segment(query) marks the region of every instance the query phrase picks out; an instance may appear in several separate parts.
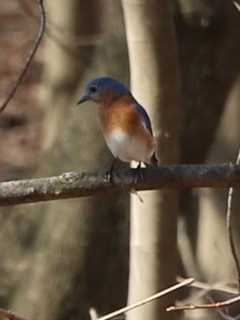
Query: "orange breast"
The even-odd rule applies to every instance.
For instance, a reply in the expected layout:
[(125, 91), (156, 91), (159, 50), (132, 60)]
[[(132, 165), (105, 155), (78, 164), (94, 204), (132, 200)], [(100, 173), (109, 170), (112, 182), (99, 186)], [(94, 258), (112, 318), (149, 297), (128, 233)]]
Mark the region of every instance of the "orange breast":
[(114, 102), (108, 105), (99, 106), (99, 112), (101, 124), (103, 130), (105, 135), (110, 134), (115, 129), (120, 129), (130, 136), (134, 137), (146, 143), (149, 147), (153, 145), (153, 139), (152, 135), (149, 131), (144, 125), (142, 121), (135, 108), (131, 106), (132, 102), (131, 97), (125, 96), (118, 99)]

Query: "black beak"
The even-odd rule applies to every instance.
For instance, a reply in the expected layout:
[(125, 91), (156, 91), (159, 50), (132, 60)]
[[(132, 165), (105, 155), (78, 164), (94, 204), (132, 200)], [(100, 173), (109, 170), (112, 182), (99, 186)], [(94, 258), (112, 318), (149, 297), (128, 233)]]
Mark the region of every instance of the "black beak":
[(77, 105), (78, 105), (85, 102), (89, 100), (89, 97), (87, 95), (83, 95), (77, 103)]

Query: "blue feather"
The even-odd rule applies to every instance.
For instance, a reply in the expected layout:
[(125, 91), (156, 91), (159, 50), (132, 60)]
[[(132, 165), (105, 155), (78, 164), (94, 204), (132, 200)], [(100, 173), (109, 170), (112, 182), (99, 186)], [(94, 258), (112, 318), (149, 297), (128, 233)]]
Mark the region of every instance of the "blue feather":
[[(143, 107), (139, 104), (138, 103), (132, 95), (128, 88), (121, 82), (111, 77), (106, 76), (102, 76), (88, 82), (86, 90), (88, 99), (90, 96), (94, 101), (94, 96), (98, 96), (102, 94), (106, 89), (110, 89), (115, 92), (121, 96), (125, 96), (126, 95), (131, 97), (133, 101), (133, 105), (136, 109), (140, 116), (145, 126), (150, 132), (152, 135), (152, 129), (150, 119), (147, 113)], [(98, 91), (92, 94), (91, 91), (91, 87), (95, 86), (97, 90)]]
[(137, 110), (137, 111), (141, 116), (144, 123), (146, 127), (151, 133), (152, 135), (152, 130), (151, 123), (150, 119), (146, 111), (140, 104), (136, 103), (135, 106), (135, 107)]
[(114, 91), (120, 95), (125, 95), (130, 93), (129, 90), (124, 84), (117, 80), (113, 78), (109, 77), (105, 76), (107, 77), (99, 77), (95, 79), (88, 82), (87, 87), (87, 91), (91, 86), (95, 86), (101, 91), (106, 89), (110, 89)]

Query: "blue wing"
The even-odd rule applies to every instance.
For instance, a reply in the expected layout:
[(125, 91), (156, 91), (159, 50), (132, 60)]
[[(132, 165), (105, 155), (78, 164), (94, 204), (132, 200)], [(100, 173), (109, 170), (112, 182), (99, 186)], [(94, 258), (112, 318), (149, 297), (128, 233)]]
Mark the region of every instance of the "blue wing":
[(141, 115), (142, 119), (143, 122), (146, 127), (150, 132), (152, 135), (152, 130), (151, 123), (150, 119), (146, 111), (140, 104), (136, 103), (135, 106), (137, 110), (137, 112)]

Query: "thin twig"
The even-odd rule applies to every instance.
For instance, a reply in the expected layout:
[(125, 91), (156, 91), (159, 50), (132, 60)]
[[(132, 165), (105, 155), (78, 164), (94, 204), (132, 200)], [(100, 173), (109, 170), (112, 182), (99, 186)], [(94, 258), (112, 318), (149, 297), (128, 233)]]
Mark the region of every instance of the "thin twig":
[(22, 82), (24, 78), (24, 77), (28, 70), (31, 63), (40, 44), (42, 40), (45, 31), (46, 21), (46, 16), (45, 9), (43, 4), (43, 0), (37, 0), (38, 3), (40, 11), (40, 24), (38, 33), (36, 38), (24, 65), (14, 85), (5, 100), (0, 107), (0, 114), (6, 108), (11, 100), (14, 96), (18, 88)]
[[(222, 308), (224, 309), (219, 308), (214, 310), (220, 315), (222, 319), (229, 320), (239, 320), (240, 318), (240, 314), (239, 314), (235, 316), (231, 316), (229, 313), (229, 312), (228, 308)], [(212, 297), (208, 295), (206, 297), (209, 301), (213, 303), (214, 301)]]
[(98, 320), (98, 314), (95, 308), (91, 307), (89, 310), (89, 315), (91, 320)]
[[(230, 294), (234, 295), (238, 294), (238, 291), (235, 289), (225, 285), (221, 284), (210, 284), (197, 281), (194, 281), (190, 286), (195, 288), (198, 289), (204, 290), (208, 292), (211, 291), (215, 291)], [(185, 278), (179, 277), (177, 277), (177, 281), (181, 283), (181, 282), (185, 280)]]
[(178, 284), (176, 284), (151, 296), (134, 304), (130, 305), (108, 314), (97, 319), (100, 320), (104, 320), (111, 319), (122, 314), (134, 309), (151, 302), (155, 300), (181, 288), (185, 286), (187, 286), (194, 282), (194, 278), (190, 278)]
[[(67, 30), (48, 18), (47, 23), (46, 21), (45, 35), (48, 37), (60, 46), (69, 52), (74, 53), (75, 49), (78, 49), (80, 45), (81, 46), (91, 45), (96, 44), (96, 43), (99, 39), (99, 35), (86, 35), (88, 36), (80, 35), (75, 35), (71, 32)], [(37, 21), (37, 16), (31, 10), (28, 5), (26, 1), (20, 0), (22, 1), (19, 0), (19, 4), (21, 5), (23, 9), (33, 21)], [(64, 33), (64, 40), (62, 36)]]
[[(237, 272), (238, 282), (238, 287), (240, 293), (240, 263), (238, 258), (237, 251), (234, 239), (232, 221), (232, 201), (233, 197), (234, 189), (232, 186), (229, 190), (227, 200), (227, 208), (226, 221), (226, 225), (228, 233), (229, 242), (232, 254), (235, 264)], [(239, 149), (237, 158), (236, 163), (236, 165), (239, 165), (240, 161), (240, 149)]]
[[(75, 34), (71, 31), (66, 29), (66, 27), (63, 27), (50, 18), (50, 20), (48, 16), (46, 23), (46, 25), (44, 33), (47, 38), (51, 40), (64, 50), (69, 54), (78, 58), (79, 58), (79, 49), (80, 47), (96, 45), (100, 41), (100, 37), (98, 33), (90, 35), (79, 34)], [(38, 19), (37, 15), (31, 9), (27, 0), (18, 0), (20, 5), (21, 5), (23, 10), (31, 20), (35, 23)]]
[[(170, 306), (165, 310), (169, 312), (174, 311), (193, 310), (202, 309), (214, 309), (226, 307), (236, 303), (240, 301), (240, 294), (229, 299), (223, 301), (210, 303), (206, 304), (188, 304), (177, 306)], [(195, 281), (189, 285), (192, 287), (194, 287), (199, 289), (208, 291), (212, 291), (212, 290), (230, 294), (235, 294), (238, 292), (237, 291), (231, 288), (221, 285), (211, 285), (204, 283), (196, 281)], [(184, 278), (180, 277), (176, 278), (180, 283), (185, 280)]]
[(237, 10), (240, 11), (240, 5), (235, 1), (233, 1), (233, 3)]
[(179, 306), (171, 306), (166, 309), (166, 311), (170, 312), (171, 311), (179, 311), (188, 310), (207, 309), (214, 309), (226, 307), (236, 303), (240, 301), (240, 295), (236, 296), (227, 300), (221, 301), (222, 302), (217, 302), (206, 304), (190, 304)]

